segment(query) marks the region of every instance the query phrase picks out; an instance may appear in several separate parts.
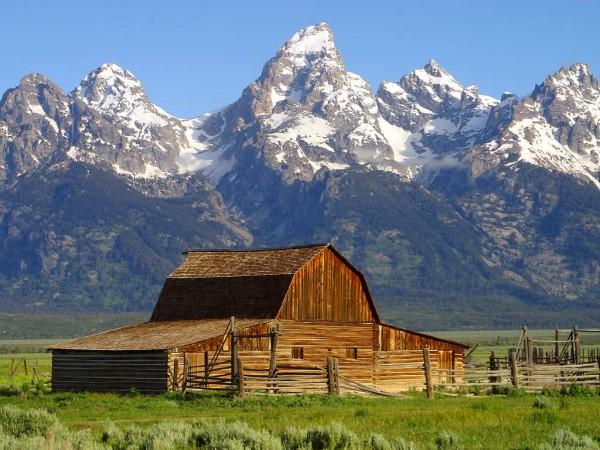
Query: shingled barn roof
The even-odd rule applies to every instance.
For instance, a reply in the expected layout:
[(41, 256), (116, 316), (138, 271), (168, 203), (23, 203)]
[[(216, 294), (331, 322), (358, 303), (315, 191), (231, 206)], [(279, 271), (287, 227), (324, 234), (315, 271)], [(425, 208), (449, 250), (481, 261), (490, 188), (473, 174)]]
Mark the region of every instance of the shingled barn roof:
[[(48, 347), (49, 350), (68, 350), (121, 351), (133, 350), (138, 351), (167, 350), (221, 336), (229, 324), (229, 318), (220, 320), (193, 320), (158, 322), (149, 322), (123, 327), (68, 341), (55, 344)], [(235, 327), (243, 328), (249, 326), (256, 325), (266, 322), (261, 320), (250, 320), (238, 319)]]
[(223, 319), (233, 316), (243, 318), (259, 318), (264, 319), (275, 318), (280, 308), (294, 274), (322, 251), (331, 247), (330, 243), (305, 246), (250, 250), (191, 250), (186, 253), (186, 259), (168, 278), (164, 285), (150, 321), (209, 319)]

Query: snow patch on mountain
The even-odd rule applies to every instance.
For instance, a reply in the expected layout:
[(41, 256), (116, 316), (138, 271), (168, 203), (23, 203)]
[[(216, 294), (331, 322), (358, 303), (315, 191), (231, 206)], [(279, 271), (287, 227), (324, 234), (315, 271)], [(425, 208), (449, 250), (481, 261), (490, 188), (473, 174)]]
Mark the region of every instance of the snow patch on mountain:
[(147, 99), (140, 81), (129, 71), (115, 64), (104, 64), (84, 78), (79, 86), (74, 90), (73, 95), (78, 97), (91, 107), (106, 114), (117, 116), (127, 120), (136, 127), (142, 127), (150, 125), (163, 126), (168, 125), (168, 119), (173, 117), (162, 109), (151, 103)]
[(335, 47), (329, 27), (325, 23), (321, 23), (314, 26), (307, 27), (294, 34), (285, 45), (284, 51), (294, 54), (303, 55), (312, 54), (335, 49)]

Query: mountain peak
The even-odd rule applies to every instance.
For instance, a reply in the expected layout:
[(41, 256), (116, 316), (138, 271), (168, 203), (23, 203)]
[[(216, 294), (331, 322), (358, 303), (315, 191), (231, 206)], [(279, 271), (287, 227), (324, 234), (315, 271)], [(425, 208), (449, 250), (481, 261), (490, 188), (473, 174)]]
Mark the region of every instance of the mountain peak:
[(133, 73), (114, 63), (108, 63), (100, 66), (88, 74), (74, 91), (74, 95), (82, 99), (91, 106), (103, 111), (119, 110), (121, 104), (126, 103), (131, 104), (141, 100), (142, 101), (146, 100), (142, 85)]
[(444, 73), (448, 73), (447, 71), (440, 66), (436, 60), (432, 59), (430, 59), (425, 65), (423, 68), (425, 71), (431, 75), (440, 77)]
[(546, 83), (569, 86), (580, 86), (588, 83), (593, 79), (593, 75), (588, 65), (583, 63), (575, 63), (570, 66), (563, 66), (557, 71), (546, 79)]
[(319, 24), (303, 28), (294, 34), (284, 45), (280, 51), (283, 53), (298, 55), (304, 55), (315, 54), (335, 50), (335, 47), (332, 30), (326, 23), (319, 23)]
[(22, 77), (19, 83), (20, 86), (27, 85), (33, 85), (44, 84), (49, 85), (47, 84), (53, 85), (53, 83), (44, 75), (40, 73), (31, 73)]
[(410, 75), (404, 77), (405, 88), (412, 84), (411, 79), (420, 86), (429, 87), (439, 95), (443, 96), (448, 95), (459, 100), (465, 89), (450, 73), (438, 64), (435, 60), (431, 59), (423, 68), (414, 70)]
[(569, 67), (563, 66), (559, 69), (555, 75), (561, 74), (566, 75), (573, 74), (578, 75), (587, 76), (591, 75), (591, 71), (588, 65), (584, 63), (574, 63)]

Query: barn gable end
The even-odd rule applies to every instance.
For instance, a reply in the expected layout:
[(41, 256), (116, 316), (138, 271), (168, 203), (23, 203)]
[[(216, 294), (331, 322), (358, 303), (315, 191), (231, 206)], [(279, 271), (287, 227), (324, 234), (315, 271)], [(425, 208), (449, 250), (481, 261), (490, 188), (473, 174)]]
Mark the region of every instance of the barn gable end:
[(317, 254), (297, 271), (293, 277), (277, 318), (284, 320), (311, 321), (317, 320), (343, 322), (369, 322), (378, 321), (377, 313), (363, 276), (331, 246), (326, 246)]

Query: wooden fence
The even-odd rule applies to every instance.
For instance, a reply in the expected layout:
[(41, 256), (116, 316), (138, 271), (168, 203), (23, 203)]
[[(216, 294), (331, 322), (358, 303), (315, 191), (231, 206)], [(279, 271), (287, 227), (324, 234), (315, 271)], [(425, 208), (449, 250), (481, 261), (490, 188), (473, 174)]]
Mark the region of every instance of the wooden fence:
[[(183, 375), (183, 389), (237, 389), (241, 396), (253, 394), (297, 394), (372, 395), (398, 396), (408, 382), (416, 389), (423, 389), (431, 399), (435, 396), (433, 391), (443, 389), (446, 394), (451, 395), (458, 389), (489, 391), (512, 387), (534, 392), (547, 388), (559, 388), (572, 385), (589, 386), (600, 386), (600, 362), (579, 364), (525, 364), (517, 360), (515, 352), (509, 360), (490, 356), (489, 364), (469, 364), (460, 369), (445, 369), (431, 363), (428, 349), (422, 349), (420, 361), (403, 362), (388, 360), (372, 367), (373, 373), (380, 375), (369, 382), (355, 379), (343, 373), (345, 366), (340, 365), (337, 358), (330, 357), (324, 365), (316, 365), (301, 361), (285, 361), (271, 367), (261, 364), (259, 359), (247, 360), (237, 357), (237, 377), (231, 374), (231, 359), (217, 360), (211, 367), (210, 375), (206, 376), (204, 366), (185, 368)], [(411, 379), (405, 380), (399, 375), (392, 381), (396, 369)], [(376, 384), (383, 379), (384, 384)], [(386, 372), (389, 376), (381, 378)]]
[[(514, 353), (507, 364), (477, 365), (466, 365), (462, 370), (440, 368), (431, 364), (428, 349), (423, 349), (421, 362), (394, 364), (392, 369), (410, 370), (411, 381), (414, 385), (415, 377), (420, 376), (423, 388), (429, 398), (433, 398), (435, 390), (444, 389), (445, 394), (452, 395), (458, 389), (496, 390), (512, 387), (535, 393), (543, 388), (560, 388), (571, 385), (586, 386), (600, 386), (600, 360), (596, 363), (553, 365), (525, 364), (518, 362)], [(338, 394), (399, 396), (398, 390), (383, 390), (374, 384), (355, 380), (343, 374), (343, 370), (336, 358), (329, 358), (325, 366), (311, 365), (302, 362), (278, 364), (274, 373), (263, 367), (254, 367), (244, 363), (240, 358), (238, 365), (240, 371), (237, 385), (230, 385), (238, 388), (241, 396), (252, 394)], [(390, 363), (374, 370), (390, 369)], [(397, 385), (402, 386), (404, 382), (399, 378)], [(387, 385), (391, 387), (391, 380), (386, 380)]]
[(31, 383), (34, 384), (41, 380), (46, 384), (50, 384), (50, 374), (42, 372), (39, 367), (39, 360), (37, 359), (28, 362), (26, 357), (18, 358), (12, 357), (9, 367), (8, 372), (9, 379), (11, 379), (20, 372), (24, 374), (27, 377), (31, 377)]
[[(530, 392), (534, 392), (548, 388), (555, 389), (573, 385), (584, 386), (600, 386), (600, 359), (595, 363), (569, 364), (536, 364), (532, 362), (528, 364), (517, 361), (516, 354), (514, 351), (509, 360), (490, 357), (490, 365), (466, 365), (463, 374), (463, 383), (433, 383), (435, 387), (454, 388), (479, 388), (483, 390), (512, 387)], [(451, 373), (451, 370), (442, 370), (446, 373)]]

